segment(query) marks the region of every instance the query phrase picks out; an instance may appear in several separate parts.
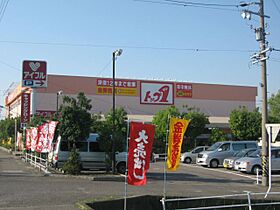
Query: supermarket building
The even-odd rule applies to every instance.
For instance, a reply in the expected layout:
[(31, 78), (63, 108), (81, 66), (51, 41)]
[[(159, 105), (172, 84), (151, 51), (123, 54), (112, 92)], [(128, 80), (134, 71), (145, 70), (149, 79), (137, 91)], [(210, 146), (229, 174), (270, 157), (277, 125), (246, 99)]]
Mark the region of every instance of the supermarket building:
[[(173, 105), (177, 107), (180, 111), (184, 110), (183, 106), (194, 107), (199, 108), (199, 110), (209, 116), (210, 124), (215, 125), (219, 127), (228, 126), (229, 115), (232, 110), (242, 106), (247, 107), (249, 111), (253, 111), (256, 107), (257, 87), (210, 84), (184, 82), (168, 81), (144, 80), (117, 78), (115, 82), (116, 97), (115, 98), (116, 107), (122, 107), (127, 111), (129, 119), (134, 119), (146, 121), (151, 121), (153, 115), (159, 111)], [(46, 116), (55, 113), (58, 106), (62, 104), (62, 96), (65, 95), (75, 97), (80, 92), (84, 92), (87, 98), (91, 100), (92, 108), (91, 112), (105, 114), (112, 108), (112, 78), (91, 77), (58, 75), (48, 75), (47, 80), (48, 84), (46, 88), (39, 88), (33, 89), (19, 85), (15, 88), (9, 91), (5, 99), (6, 114), (12, 116), (24, 116), (21, 121), (28, 121), (31, 115), (35, 113)]]

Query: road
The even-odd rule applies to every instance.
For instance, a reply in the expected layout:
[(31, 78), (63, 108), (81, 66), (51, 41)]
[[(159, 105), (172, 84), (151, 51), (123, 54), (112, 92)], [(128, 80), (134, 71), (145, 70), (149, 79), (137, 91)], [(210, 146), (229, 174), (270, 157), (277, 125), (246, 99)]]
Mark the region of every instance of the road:
[[(88, 199), (95, 199), (115, 197), (122, 197), (124, 194), (124, 182), (121, 178), (111, 181), (92, 181), (91, 177), (96, 175), (96, 173), (87, 176), (77, 177), (58, 175), (45, 176), (43, 173), (39, 172), (26, 163), (6, 152), (0, 150), (0, 210), (7, 209), (13, 209), (17, 210), (28, 209), (32, 210), (39, 209), (59, 209), (64, 210), (78, 209), (75, 203)], [(167, 172), (166, 191), (166, 196), (182, 196), (186, 197), (203, 196), (220, 195), (240, 193), (244, 193), (244, 191), (259, 192), (266, 192), (266, 188), (260, 185), (254, 184), (253, 176), (237, 175), (221, 169), (209, 169), (192, 165), (188, 165), (182, 164), (177, 172)], [(163, 162), (152, 163), (148, 175), (148, 180), (147, 185), (142, 187), (128, 186), (128, 196), (137, 195), (162, 195), (164, 186), (163, 177)], [(273, 188), (274, 191), (280, 191), (280, 186), (276, 184)]]

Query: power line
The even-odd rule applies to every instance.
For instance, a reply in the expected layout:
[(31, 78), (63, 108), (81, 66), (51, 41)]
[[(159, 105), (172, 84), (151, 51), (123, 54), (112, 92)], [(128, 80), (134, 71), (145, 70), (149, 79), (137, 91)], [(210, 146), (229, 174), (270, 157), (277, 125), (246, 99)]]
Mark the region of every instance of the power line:
[(21, 70), (15, 67), (0, 60), (0, 63), (11, 68), (12, 69), (19, 71), (21, 71)]
[(105, 45), (91, 44), (67, 43), (47, 42), (36, 42), (16, 41), (0, 41), (0, 43), (18, 44), (37, 45), (56, 46), (76, 47), (83, 47), (102, 48), (117, 48), (136, 49), (140, 49), (159, 50), (178, 51), (185, 51), (204, 52), (241, 52), (246, 53), (251, 52), (255, 52), (255, 50), (237, 49), (217, 49), (197, 48), (184, 48), (166, 47), (162, 47), (142, 46), (136, 46), (122, 45), (124, 46), (116, 45)]
[(162, 0), (168, 2), (172, 2), (181, 4), (192, 5), (206, 6), (210, 6), (225, 7), (237, 7), (240, 5), (226, 4), (210, 3), (206, 3), (194, 2), (173, 0)]
[(235, 9), (221, 8), (224, 7), (234, 7), (238, 8), (240, 6), (236, 5), (228, 5), (216, 4), (198, 3), (191, 2), (179, 1), (171, 1), (165, 0), (161, 1), (149, 0), (132, 0), (135, 1), (149, 3), (159, 4), (166, 5), (180, 6), (187, 7), (194, 7), (208, 9), (220, 10), (229, 11), (239, 12), (240, 11)]

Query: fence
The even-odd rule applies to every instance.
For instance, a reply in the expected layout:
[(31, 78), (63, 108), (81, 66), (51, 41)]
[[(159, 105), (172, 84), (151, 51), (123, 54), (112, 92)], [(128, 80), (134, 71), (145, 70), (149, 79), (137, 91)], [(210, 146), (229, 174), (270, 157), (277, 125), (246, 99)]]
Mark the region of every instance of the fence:
[[(190, 198), (186, 198), (162, 199), (161, 201), (163, 210), (171, 209), (182, 210), (195, 210), (218, 209), (232, 209), (244, 207), (241, 209), (247, 209), (252, 210), (254, 206), (259, 209), (263, 209), (265, 205), (265, 209), (279, 209), (279, 206), (276, 207), (275, 205), (280, 205), (279, 199), (280, 192), (272, 192), (268, 194), (271, 196), (271, 199), (264, 199), (265, 193), (256, 193), (246, 192), (242, 194), (225, 195), (219, 196), (200, 197)], [(275, 206), (275, 208), (268, 208), (268, 206)], [(167, 204), (171, 204), (167, 207)], [(199, 205), (196, 204), (201, 204)]]
[(25, 156), (25, 161), (30, 163), (30, 164), (36, 168), (38, 168), (46, 173), (50, 173), (48, 171), (48, 161), (46, 157), (46, 159), (39, 157), (35, 155), (26, 153)]

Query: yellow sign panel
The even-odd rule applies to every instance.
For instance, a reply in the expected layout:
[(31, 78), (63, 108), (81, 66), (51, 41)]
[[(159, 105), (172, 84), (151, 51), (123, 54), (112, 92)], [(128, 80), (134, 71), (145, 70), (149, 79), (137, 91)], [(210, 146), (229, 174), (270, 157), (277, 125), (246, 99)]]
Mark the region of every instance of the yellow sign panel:
[[(117, 95), (124, 96), (137, 96), (137, 88), (126, 88), (116, 87), (115, 90), (116, 90), (115, 94)], [(112, 95), (113, 89), (112, 87), (97, 86), (97, 94), (104, 95)]]

